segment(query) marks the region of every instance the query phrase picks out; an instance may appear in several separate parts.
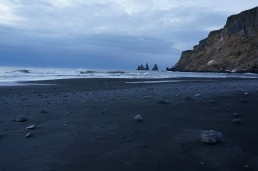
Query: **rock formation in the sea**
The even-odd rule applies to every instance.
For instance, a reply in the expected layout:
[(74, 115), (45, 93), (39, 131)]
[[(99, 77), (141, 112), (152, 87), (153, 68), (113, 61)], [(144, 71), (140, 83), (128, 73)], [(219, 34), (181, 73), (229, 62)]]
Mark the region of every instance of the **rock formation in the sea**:
[(158, 71), (159, 69), (158, 70), (158, 65), (156, 64), (153, 65), (155, 66), (151, 69), (154, 71)]
[(142, 65), (138, 66), (137, 70), (149, 70), (148, 62), (145, 67), (141, 64)]
[(212, 72), (249, 72), (258, 73), (258, 7), (254, 8), (246, 11), (244, 11), (239, 14), (228, 17), (226, 24), (222, 29), (210, 32), (207, 38), (199, 42), (199, 44), (193, 47), (193, 50), (189, 50), (182, 52), (181, 58), (175, 66), (171, 68), (167, 68), (167, 70), (174, 71), (197, 71), (201, 72), (205, 71)]

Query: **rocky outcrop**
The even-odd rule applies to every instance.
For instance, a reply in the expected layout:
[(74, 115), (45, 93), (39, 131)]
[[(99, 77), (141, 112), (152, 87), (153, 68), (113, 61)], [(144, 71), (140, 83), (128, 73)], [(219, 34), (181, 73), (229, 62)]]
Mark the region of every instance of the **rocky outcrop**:
[(137, 70), (149, 70), (148, 62), (145, 67), (141, 64), (141, 65), (137, 67)]
[(189, 50), (182, 52), (181, 58), (175, 66), (171, 68), (167, 68), (167, 70), (174, 71), (198, 71), (202, 72), (206, 71), (211, 72), (253, 72), (258, 73), (258, 7), (254, 8), (246, 11), (244, 11), (239, 14), (228, 17), (226, 24), (222, 29), (210, 32), (207, 38), (199, 42), (199, 44), (193, 47), (193, 50)]
[(158, 71), (159, 69), (158, 70), (158, 65), (156, 64), (155, 63), (152, 69), (154, 71)]

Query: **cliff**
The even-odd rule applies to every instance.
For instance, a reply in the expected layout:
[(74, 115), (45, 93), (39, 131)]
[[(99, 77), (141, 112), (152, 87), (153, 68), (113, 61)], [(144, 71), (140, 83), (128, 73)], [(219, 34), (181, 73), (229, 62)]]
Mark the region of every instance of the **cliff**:
[(207, 38), (199, 42), (199, 44), (193, 47), (193, 50), (189, 50), (182, 52), (181, 58), (175, 66), (167, 70), (180, 71), (197, 71), (201, 72), (205, 71), (212, 72), (253, 72), (258, 73), (258, 7), (254, 8), (246, 11), (244, 11), (239, 14), (228, 17), (226, 24), (222, 29), (210, 32)]

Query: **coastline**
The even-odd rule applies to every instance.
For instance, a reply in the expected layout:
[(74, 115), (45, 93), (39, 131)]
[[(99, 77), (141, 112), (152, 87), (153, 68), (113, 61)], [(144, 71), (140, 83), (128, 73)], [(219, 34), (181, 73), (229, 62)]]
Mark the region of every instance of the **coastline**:
[[(84, 79), (71, 79), (40, 81), (27, 83), (39, 83), (39, 85), (0, 87), (0, 114), (0, 146), (3, 159), (0, 160), (0, 170), (16, 171), (27, 170), (132, 170), (239, 170), (257, 170), (258, 151), (256, 147), (258, 140), (258, 126), (256, 122), (258, 118), (258, 109), (257, 105), (258, 93), (258, 79), (236, 78), (185, 78), (163, 79), (161, 80), (179, 80), (179, 82), (169, 82), (142, 84), (124, 83), (128, 82), (150, 81), (154, 79), (97, 79), (88, 78)], [(200, 131), (214, 129), (223, 133), (223, 141), (215, 145), (210, 146), (202, 143), (199, 139)], [(35, 129), (30, 131), (32, 135), (29, 139), (24, 137), (28, 131), (25, 128), (31, 123), (36, 125)], [(21, 114), (28, 118), (27, 122), (19, 123), (11, 120)], [(238, 113), (243, 120), (241, 124), (232, 123), (234, 113)], [(143, 121), (139, 123), (134, 120), (134, 116), (139, 114), (143, 115)]]

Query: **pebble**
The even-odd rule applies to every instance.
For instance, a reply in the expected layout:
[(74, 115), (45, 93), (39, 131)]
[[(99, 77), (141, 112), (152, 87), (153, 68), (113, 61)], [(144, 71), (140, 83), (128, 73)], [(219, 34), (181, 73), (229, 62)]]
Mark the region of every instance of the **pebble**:
[(220, 142), (223, 136), (222, 133), (214, 130), (204, 130), (206, 131), (202, 131), (200, 135), (200, 138), (203, 143), (208, 144), (215, 144), (219, 142), (219, 140)]
[(195, 94), (195, 97), (200, 97), (202, 95), (200, 94)]
[(31, 125), (27, 127), (25, 128), (27, 129), (35, 129), (37, 127), (35, 125)]
[(26, 138), (30, 138), (32, 135), (29, 131), (25, 136)]
[(247, 95), (250, 93), (246, 92), (243, 94)]
[(137, 121), (143, 121), (143, 119), (142, 115), (137, 115), (133, 118)]
[(16, 122), (23, 122), (27, 121), (27, 118), (26, 117), (22, 115), (18, 115), (15, 119)]
[(233, 123), (240, 124), (238, 123), (242, 123), (242, 119), (240, 118), (235, 118), (234, 120), (233, 118)]
[(233, 116), (238, 117), (239, 117), (239, 114), (237, 113), (233, 113)]

